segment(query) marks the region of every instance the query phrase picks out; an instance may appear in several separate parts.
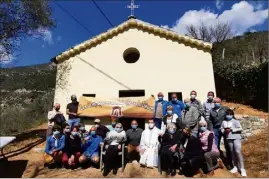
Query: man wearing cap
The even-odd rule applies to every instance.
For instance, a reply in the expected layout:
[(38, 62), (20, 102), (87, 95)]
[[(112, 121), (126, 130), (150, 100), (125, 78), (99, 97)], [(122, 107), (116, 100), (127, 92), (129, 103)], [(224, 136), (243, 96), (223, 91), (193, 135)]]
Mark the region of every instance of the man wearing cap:
[(168, 102), (169, 101), (164, 100), (163, 98), (164, 96), (162, 92), (159, 92), (158, 95), (158, 100), (155, 101), (154, 119), (155, 126), (159, 129), (161, 129), (162, 119), (166, 114), (167, 111), (166, 110)]
[(103, 140), (105, 138), (107, 133), (109, 132), (109, 130), (106, 126), (102, 125), (101, 124), (101, 120), (99, 119), (95, 119), (94, 121), (96, 129), (96, 135), (100, 136)]
[(72, 95), (71, 98), (71, 100), (72, 102), (68, 104), (66, 110), (66, 114), (69, 116), (68, 123), (71, 128), (75, 125), (73, 124), (77, 124), (80, 123), (80, 119), (77, 115), (77, 112), (79, 103), (78, 103), (76, 95)]

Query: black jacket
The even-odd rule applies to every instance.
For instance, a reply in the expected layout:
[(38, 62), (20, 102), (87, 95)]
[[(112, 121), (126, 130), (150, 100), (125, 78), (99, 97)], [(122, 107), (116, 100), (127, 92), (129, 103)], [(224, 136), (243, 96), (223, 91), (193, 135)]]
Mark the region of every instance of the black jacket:
[(69, 158), (71, 155), (75, 155), (77, 152), (81, 152), (82, 151), (81, 146), (81, 138), (78, 136), (72, 139), (70, 136), (71, 135), (65, 135), (66, 139), (65, 137), (65, 149), (64, 147), (65, 154), (66, 152)]
[(185, 160), (187, 158), (197, 157), (198, 156), (203, 156), (203, 152), (201, 143), (199, 138), (194, 137), (194, 136), (191, 135), (187, 137), (188, 141), (187, 145), (185, 149), (184, 156)]
[(106, 136), (106, 135), (109, 131), (109, 129), (105, 126), (101, 125), (97, 128), (96, 133), (96, 135), (100, 136), (100, 138), (101, 136), (103, 140)]
[(161, 148), (165, 146), (172, 146), (176, 144), (178, 144), (179, 147), (180, 143), (180, 136), (179, 131), (177, 131), (173, 134), (170, 134), (166, 129), (166, 131), (163, 136), (159, 136), (158, 139), (161, 145)]

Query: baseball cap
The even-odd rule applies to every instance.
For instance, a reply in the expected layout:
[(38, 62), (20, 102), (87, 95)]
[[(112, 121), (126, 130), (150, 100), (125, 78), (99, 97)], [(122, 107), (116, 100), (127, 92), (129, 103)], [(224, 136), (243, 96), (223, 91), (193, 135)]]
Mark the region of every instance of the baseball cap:
[(96, 119), (95, 118), (94, 123), (100, 123), (100, 119)]

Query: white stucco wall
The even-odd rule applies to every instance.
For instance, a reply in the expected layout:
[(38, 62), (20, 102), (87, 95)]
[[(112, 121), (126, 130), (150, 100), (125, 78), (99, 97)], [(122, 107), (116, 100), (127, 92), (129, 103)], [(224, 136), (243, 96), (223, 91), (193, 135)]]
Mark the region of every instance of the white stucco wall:
[[(198, 98), (202, 101), (206, 100), (207, 91), (215, 91), (215, 87), (212, 62), (211, 54), (176, 42), (135, 29), (131, 29), (104, 42), (99, 45), (79, 54), (78, 56), (88, 62), (88, 64), (76, 57), (73, 57), (64, 63), (70, 63), (71, 67), (69, 73), (66, 77), (67, 83), (64, 89), (59, 88), (59, 84), (56, 85), (55, 102), (59, 102), (62, 106), (62, 109), (65, 109), (67, 104), (70, 100), (70, 95), (75, 94), (79, 97), (83, 94), (96, 94), (96, 97), (114, 98), (118, 96), (119, 90), (128, 90), (128, 89), (109, 78), (91, 66), (91, 65), (104, 72), (118, 81), (132, 89), (145, 89), (145, 96), (155, 95), (161, 91), (165, 95), (164, 99), (168, 99), (168, 92), (182, 92), (183, 99), (189, 96), (190, 90), (196, 90), (198, 94)], [(129, 47), (136, 47), (140, 52), (140, 58), (135, 64), (129, 64), (124, 61), (123, 56), (123, 52)], [(63, 64), (58, 64), (59, 69)]]

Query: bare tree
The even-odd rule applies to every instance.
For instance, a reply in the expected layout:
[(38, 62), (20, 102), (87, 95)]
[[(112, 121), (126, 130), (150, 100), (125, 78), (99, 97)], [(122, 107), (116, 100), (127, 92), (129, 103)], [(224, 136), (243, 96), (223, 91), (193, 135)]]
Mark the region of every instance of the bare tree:
[(191, 24), (186, 27), (187, 33), (187, 35), (197, 39), (209, 42), (221, 42), (232, 37), (233, 35), (231, 29), (231, 25), (228, 23), (221, 23), (219, 22), (215, 24), (217, 25), (207, 26), (205, 25), (204, 21), (199, 21), (201, 22), (197, 25)]

